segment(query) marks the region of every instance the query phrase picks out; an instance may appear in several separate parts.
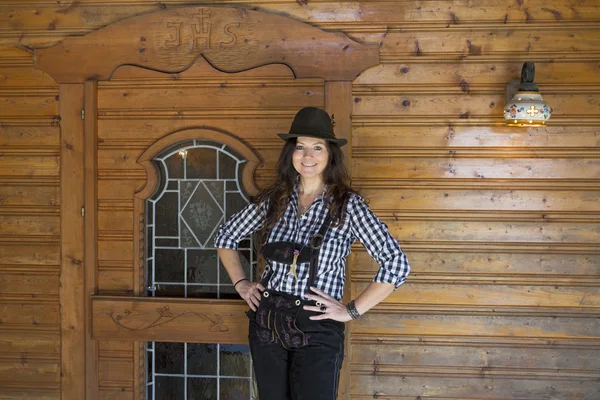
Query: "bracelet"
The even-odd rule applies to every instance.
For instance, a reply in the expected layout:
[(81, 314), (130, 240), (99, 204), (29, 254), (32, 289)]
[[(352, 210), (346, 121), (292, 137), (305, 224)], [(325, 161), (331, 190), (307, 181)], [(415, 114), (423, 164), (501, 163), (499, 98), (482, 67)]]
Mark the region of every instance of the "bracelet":
[(233, 285), (234, 289), (237, 285), (239, 283), (243, 281), (248, 281), (248, 279), (246, 278), (242, 278), (240, 279)]
[(356, 301), (352, 300), (346, 306), (347, 311), (351, 317), (351, 318), (355, 320), (359, 318), (360, 317), (360, 313), (358, 311), (355, 306), (355, 302)]

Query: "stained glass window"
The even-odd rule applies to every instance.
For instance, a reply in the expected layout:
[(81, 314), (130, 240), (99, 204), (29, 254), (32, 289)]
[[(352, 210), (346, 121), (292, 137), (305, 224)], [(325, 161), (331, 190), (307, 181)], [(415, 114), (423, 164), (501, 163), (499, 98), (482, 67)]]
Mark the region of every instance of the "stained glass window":
[[(239, 298), (225, 270), (221, 266), (213, 243), (219, 224), (248, 204), (248, 198), (241, 186), (241, 169), (246, 160), (229, 146), (206, 140), (190, 140), (169, 148), (157, 156), (154, 161), (159, 172), (160, 180), (155, 194), (147, 200), (147, 260), (148, 296), (211, 298)], [(253, 389), (252, 366), (248, 345), (149, 342), (147, 346), (147, 400), (182, 400), (203, 399), (226, 400), (249, 400), (257, 398)], [(240, 242), (239, 251), (246, 275), (253, 279), (256, 273), (256, 261), (252, 237)]]

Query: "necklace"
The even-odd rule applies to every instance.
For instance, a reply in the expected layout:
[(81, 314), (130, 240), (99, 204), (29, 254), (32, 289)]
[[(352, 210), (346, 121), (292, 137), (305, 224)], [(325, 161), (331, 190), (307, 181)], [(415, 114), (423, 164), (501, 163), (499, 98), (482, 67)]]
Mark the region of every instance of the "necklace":
[(310, 205), (306, 206), (305, 206), (298, 204), (298, 210), (299, 216), (301, 216), (305, 214), (308, 210), (310, 207)]

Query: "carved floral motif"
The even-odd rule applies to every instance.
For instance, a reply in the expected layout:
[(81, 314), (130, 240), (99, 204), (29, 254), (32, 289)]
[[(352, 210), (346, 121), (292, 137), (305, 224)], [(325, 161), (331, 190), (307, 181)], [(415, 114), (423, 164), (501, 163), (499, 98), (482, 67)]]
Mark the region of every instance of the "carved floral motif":
[(181, 312), (175, 313), (167, 306), (156, 309), (157, 318), (149, 322), (145, 322), (140, 326), (132, 326), (129, 322), (128, 317), (133, 313), (128, 309), (123, 310), (121, 313), (106, 312), (116, 326), (131, 331), (142, 331), (154, 328), (154, 327), (166, 325), (181, 317), (188, 317), (193, 316), (197, 317), (200, 321), (209, 323), (209, 332), (227, 332), (229, 327), (225, 324), (222, 316), (218, 314), (214, 314), (200, 313), (188, 310)]

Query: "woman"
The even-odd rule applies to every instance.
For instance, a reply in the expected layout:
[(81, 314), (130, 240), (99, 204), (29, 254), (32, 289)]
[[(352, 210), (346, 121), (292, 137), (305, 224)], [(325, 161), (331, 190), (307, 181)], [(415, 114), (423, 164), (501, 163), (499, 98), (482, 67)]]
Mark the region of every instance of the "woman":
[[(350, 187), (340, 148), (347, 140), (334, 137), (332, 120), (325, 111), (314, 107), (307, 107), (297, 112), (288, 134), (279, 135), (285, 142), (278, 161), (276, 183), (259, 194), (246, 208), (234, 215), (220, 228), (214, 245), (237, 291), (250, 307), (249, 341), (261, 400), (284, 400), (289, 399), (336, 400), (344, 343), (344, 322), (357, 318), (379, 303), (404, 282), (410, 270), (407, 260), (398, 243), (390, 234), (386, 226), (372, 212), (363, 199)], [(361, 241), (369, 253), (381, 265), (371, 284), (354, 300), (345, 305), (341, 301), (345, 280), (345, 261), (352, 243), (357, 239)], [(237, 251), (237, 243), (255, 232), (262, 238), (262, 253), (268, 264), (260, 282), (250, 282), (244, 274)]]

